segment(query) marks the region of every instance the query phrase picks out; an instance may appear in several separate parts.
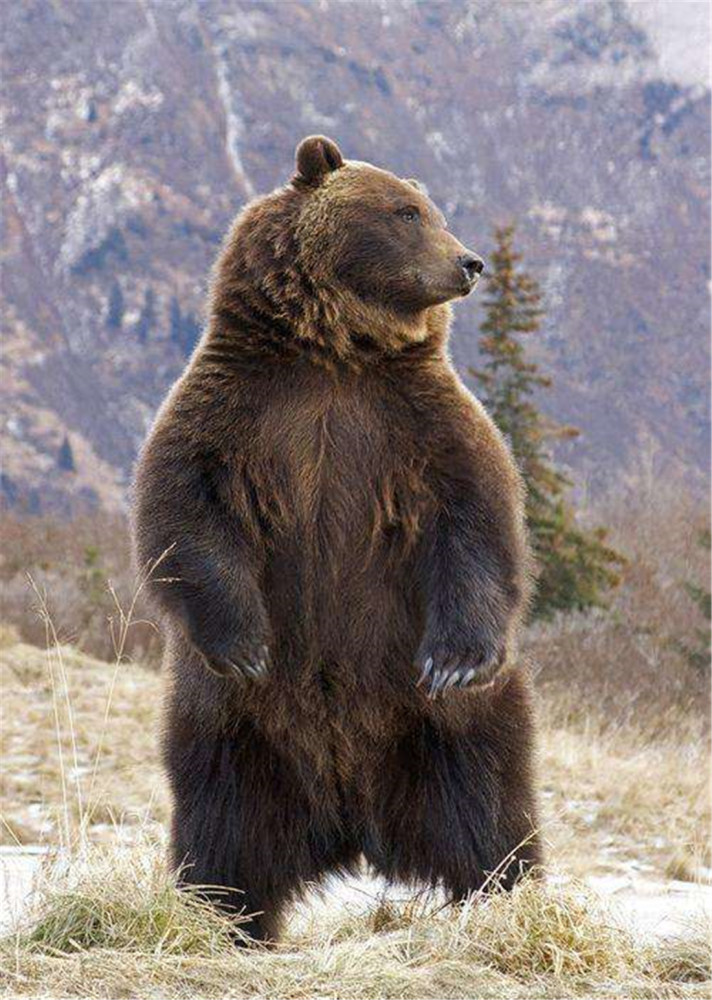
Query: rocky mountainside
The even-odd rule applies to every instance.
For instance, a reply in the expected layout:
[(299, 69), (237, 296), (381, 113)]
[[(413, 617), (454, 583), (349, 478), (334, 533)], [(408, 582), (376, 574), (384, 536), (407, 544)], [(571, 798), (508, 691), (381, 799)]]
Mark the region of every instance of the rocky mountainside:
[[(2, 56), (3, 314), (3, 493), (8, 504), (26, 511), (70, 512), (88, 505), (122, 506), (137, 448), (165, 390), (178, 373), (198, 336), (208, 270), (230, 218), (245, 200), (287, 179), (296, 142), (311, 131), (332, 134), (348, 157), (373, 161), (424, 181), (456, 233), (486, 257), (493, 223), (515, 220), (528, 266), (545, 288), (547, 322), (531, 353), (553, 377), (547, 410), (584, 431), (563, 456), (594, 489), (609, 485), (644, 449), (700, 489), (708, 459), (709, 201), (710, 105), (707, 84), (669, 71), (636, 8), (623, 2), (552, 0), (531, 3), (298, 0), (268, 3), (179, 0), (10, 0), (0, 6)], [(475, 360), (479, 305), (468, 301), (459, 308), (452, 353), (463, 373)], [(704, 30), (688, 38), (692, 52), (705, 43)]]

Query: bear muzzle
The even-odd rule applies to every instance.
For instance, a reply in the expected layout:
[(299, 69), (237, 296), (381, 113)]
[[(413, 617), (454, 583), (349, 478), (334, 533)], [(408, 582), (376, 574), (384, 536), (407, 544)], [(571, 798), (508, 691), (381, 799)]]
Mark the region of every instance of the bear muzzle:
[(469, 252), (458, 257), (458, 262), (462, 270), (467, 287), (467, 293), (476, 286), (478, 279), (484, 268), (484, 261), (476, 254)]

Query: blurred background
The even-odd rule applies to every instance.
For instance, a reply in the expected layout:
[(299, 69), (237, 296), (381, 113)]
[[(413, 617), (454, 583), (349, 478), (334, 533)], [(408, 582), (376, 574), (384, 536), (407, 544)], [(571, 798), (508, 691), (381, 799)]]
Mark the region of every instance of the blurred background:
[[(3, 494), (12, 511), (56, 516), (125, 508), (132, 463), (163, 393), (180, 372), (200, 333), (208, 271), (230, 219), (246, 200), (289, 180), (296, 142), (310, 132), (330, 134), (349, 158), (364, 159), (423, 181), (461, 239), (487, 257), (494, 224), (516, 223), (519, 248), (543, 292), (546, 317), (527, 349), (554, 379), (545, 404), (551, 415), (581, 428), (580, 438), (560, 456), (575, 469), (578, 484), (597, 494), (630, 471), (642, 454), (698, 495), (704, 492), (708, 467), (709, 173), (710, 126), (706, 4), (665, 2), (360, 2), (83, 2), (75, 0), (26, 0), (2, 5), (5, 370)], [(462, 373), (477, 360), (481, 297), (458, 306), (452, 353)]]
[[(200, 336), (209, 270), (229, 221), (246, 201), (290, 179), (296, 143), (311, 132), (330, 134), (349, 158), (368, 160), (426, 184), (457, 236), (487, 259), (491, 281), (457, 307), (451, 352), (459, 372), (509, 434), (530, 486), (530, 522), (541, 568), (540, 596), (523, 642), (541, 693), (543, 802), (557, 858), (573, 871), (709, 878), (708, 716), (710, 625), (708, 494), (709, 461), (710, 167), (709, 6), (704, 2), (597, 0), (401, 2), (126, 0), (17, 0), (0, 4), (3, 207), (2, 500), (0, 575), (0, 664), (7, 703), (6, 761), (0, 804), (13, 838), (32, 843), (57, 833), (51, 808), (60, 800), (52, 734), (58, 701), (41, 648), (47, 639), (61, 654), (61, 676), (72, 689), (75, 772), (101, 756), (93, 826), (109, 830), (111, 817), (166, 819), (167, 801), (154, 750), (160, 639), (155, 626), (122, 618), (135, 590), (126, 521), (134, 459), (163, 395), (181, 371)], [(521, 294), (523, 314), (497, 327), (497, 298), (507, 274)], [(516, 387), (517, 412), (506, 402), (502, 377)], [(139, 594), (132, 613), (137, 621), (151, 617)]]

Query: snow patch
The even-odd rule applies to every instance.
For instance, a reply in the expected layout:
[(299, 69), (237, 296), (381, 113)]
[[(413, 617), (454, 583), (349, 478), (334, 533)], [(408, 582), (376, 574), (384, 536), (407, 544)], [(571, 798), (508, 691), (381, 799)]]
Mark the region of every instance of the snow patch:
[(58, 263), (61, 269), (68, 270), (77, 265), (86, 254), (100, 247), (126, 216), (151, 200), (151, 193), (143, 179), (122, 164), (113, 164), (102, 171), (79, 196), (68, 217), (65, 235), (58, 256)]
[(17, 417), (13, 415), (6, 420), (5, 426), (8, 433), (17, 440), (22, 440), (24, 436), (24, 430), (21, 422)]
[(425, 137), (427, 142), (434, 154), (437, 161), (441, 162), (447, 157), (451, 157), (455, 155), (455, 151), (452, 146), (447, 140), (441, 131), (430, 131)]
[(594, 239), (599, 242), (615, 242), (618, 234), (616, 225), (613, 216), (606, 212), (595, 208), (591, 206), (588, 206), (581, 211), (580, 218), (581, 223), (590, 230), (590, 232)]
[(567, 210), (562, 206), (549, 202), (543, 203), (535, 204), (528, 212), (529, 217), (536, 221), (543, 232), (554, 241), (560, 241), (567, 218)]
[(645, 31), (657, 58), (659, 76), (686, 85), (701, 85), (708, 88), (710, 82), (709, 50), (710, 38), (710, 8), (707, 2), (696, 0), (673, 3), (668, 0), (647, 0), (643, 3), (627, 0), (628, 13), (631, 19)]
[(244, 124), (241, 118), (234, 108), (232, 91), (229, 82), (227, 65), (222, 55), (216, 56), (218, 84), (218, 93), (224, 112), (226, 125), (225, 144), (227, 154), (235, 175), (250, 199), (255, 195), (256, 191), (244, 168), (241, 157), (240, 150), (241, 141), (244, 133)]
[(164, 94), (157, 89), (146, 90), (135, 80), (131, 79), (124, 83), (116, 96), (113, 107), (116, 114), (121, 115), (128, 111), (138, 108), (156, 110), (164, 103)]

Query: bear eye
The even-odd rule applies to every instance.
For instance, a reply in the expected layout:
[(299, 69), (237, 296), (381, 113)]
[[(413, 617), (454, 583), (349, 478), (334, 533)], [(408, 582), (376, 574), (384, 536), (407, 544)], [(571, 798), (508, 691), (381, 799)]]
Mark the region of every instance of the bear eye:
[(408, 206), (404, 208), (398, 209), (396, 214), (404, 221), (409, 223), (418, 222), (421, 218), (419, 209), (414, 206)]

